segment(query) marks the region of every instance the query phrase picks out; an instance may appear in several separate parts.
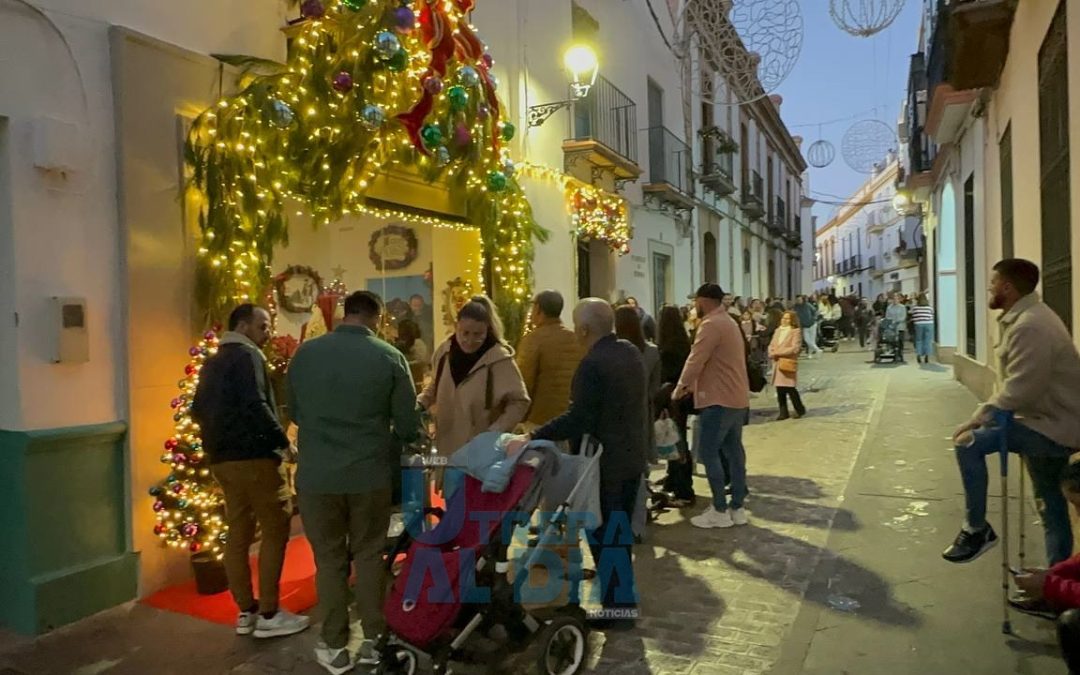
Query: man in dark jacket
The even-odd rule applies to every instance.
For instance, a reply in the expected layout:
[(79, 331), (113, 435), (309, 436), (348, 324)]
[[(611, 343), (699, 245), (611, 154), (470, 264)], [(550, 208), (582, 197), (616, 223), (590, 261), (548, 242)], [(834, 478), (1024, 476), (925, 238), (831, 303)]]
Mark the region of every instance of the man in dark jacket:
[[(229, 531), (223, 558), (230, 589), (240, 611), (236, 627), (236, 633), (263, 638), (290, 635), (308, 628), (309, 617), (294, 615), (278, 608), (279, 583), (290, 531), (291, 500), (281, 466), (282, 457), (291, 445), (275, 414), (276, 404), (262, 348), (270, 338), (270, 316), (266, 310), (248, 303), (235, 308), (229, 319), (229, 330), (222, 336), (217, 353), (207, 359), (201, 370), (192, 409), (193, 419), (200, 425), (203, 447), (209, 458), (211, 471), (224, 493)], [(260, 596), (257, 602), (253, 595), (248, 551), (255, 538), (256, 522), (262, 532), (259, 559)]]
[(331, 673), (349, 672), (353, 665), (349, 644), (349, 558), (350, 552), (356, 574), (355, 599), (366, 640), (361, 644), (358, 663), (370, 665), (378, 662), (373, 640), (386, 629), (382, 612), (385, 578), (382, 550), (391, 519), (393, 472), (401, 470), (391, 451), (418, 439), (420, 428), (414, 387), (405, 356), (375, 334), (383, 310), (378, 296), (362, 290), (345, 299), (343, 322), (331, 333), (304, 343), (291, 362), (288, 375), (291, 413), (299, 428), (299, 468), (297, 482), (301, 514), (317, 565), (316, 582), (323, 619), (322, 642), (315, 647), (316, 660)]
[(569, 411), (532, 433), (531, 439), (556, 441), (570, 440), (588, 435), (604, 447), (600, 462), (602, 525), (590, 534), (590, 544), (602, 591), (602, 603), (605, 610), (599, 625), (614, 629), (627, 629), (633, 627), (637, 606), (632, 564), (633, 536), (631, 522), (646, 461), (647, 440), (643, 421), (647, 416), (645, 371), (641, 352), (629, 342), (617, 339), (614, 334), (614, 311), (605, 300), (591, 298), (580, 302), (574, 313), (575, 332), (587, 352), (574, 377)]

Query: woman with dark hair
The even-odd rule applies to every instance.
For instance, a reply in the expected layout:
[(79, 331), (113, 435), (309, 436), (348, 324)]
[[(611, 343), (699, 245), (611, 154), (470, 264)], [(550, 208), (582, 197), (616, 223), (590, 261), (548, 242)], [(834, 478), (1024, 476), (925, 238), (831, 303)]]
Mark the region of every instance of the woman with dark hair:
[(661, 365), (660, 353), (657, 346), (646, 340), (642, 324), (635, 306), (626, 305), (615, 309), (615, 332), (617, 338), (631, 342), (642, 352), (646, 385), (648, 415), (644, 421), (644, 432), (648, 440), (647, 444), (648, 460), (646, 465), (642, 467), (642, 478), (637, 501), (631, 524), (634, 535), (639, 539), (643, 537), (648, 517), (648, 500), (649, 494), (647, 481), (649, 464), (657, 461), (654, 427), (655, 416), (654, 399), (660, 387)]
[(664, 491), (671, 494), (674, 499), (671, 506), (683, 506), (693, 504), (695, 500), (693, 485), (694, 462), (687, 440), (687, 420), (692, 411), (692, 396), (679, 401), (671, 401), (671, 394), (678, 382), (691, 350), (692, 342), (684, 324), (682, 313), (677, 307), (665, 305), (660, 312), (658, 326), (658, 345), (661, 361), (661, 388), (656, 401), (656, 410), (667, 411), (679, 430), (679, 457), (668, 462), (667, 473), (662, 486)]
[[(645, 366), (645, 373), (647, 385), (647, 392), (650, 402), (653, 400), (661, 385), (661, 362), (660, 353), (656, 345), (646, 340), (643, 328), (636, 310), (633, 306), (624, 306), (615, 310), (615, 327), (616, 337), (629, 341), (637, 347), (642, 352)], [(650, 439), (652, 429), (650, 420)]]
[(440, 455), (449, 456), (481, 433), (491, 431), (510, 433), (526, 417), (530, 402), (522, 376), (513, 358), (513, 350), (502, 341), (502, 327), (491, 301), (479, 295), (463, 306), (458, 315), (454, 334), (437, 349), (433, 359), (434, 377), (417, 400), (425, 410), (434, 411), (436, 430), (436, 446)]
[(408, 362), (413, 380), (418, 392), (421, 390), (424, 378), (430, 365), (430, 356), (428, 348), (421, 338), (421, 331), (417, 322), (409, 318), (402, 318), (397, 325), (397, 338), (394, 343), (395, 347), (405, 356)]

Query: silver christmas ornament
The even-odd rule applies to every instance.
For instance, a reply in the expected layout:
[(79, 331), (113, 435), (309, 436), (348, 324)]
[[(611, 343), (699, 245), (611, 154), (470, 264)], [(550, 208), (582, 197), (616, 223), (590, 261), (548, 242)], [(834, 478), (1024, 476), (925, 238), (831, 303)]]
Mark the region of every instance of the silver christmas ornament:
[(370, 104), (364, 106), (360, 112), (360, 117), (365, 127), (370, 130), (375, 130), (381, 127), (385, 119), (385, 113), (379, 106)]

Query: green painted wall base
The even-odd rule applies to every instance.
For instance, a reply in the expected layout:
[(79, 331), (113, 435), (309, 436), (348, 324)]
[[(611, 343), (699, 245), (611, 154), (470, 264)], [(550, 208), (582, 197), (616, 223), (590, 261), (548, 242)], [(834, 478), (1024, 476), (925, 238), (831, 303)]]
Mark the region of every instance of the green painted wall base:
[(0, 560), (0, 627), (24, 634), (40, 634), (134, 598), (137, 590), (137, 555), (127, 550), (128, 518), (125, 481), (125, 424), (116, 423), (86, 427), (18, 432), (0, 430), (0, 510), (0, 532), (4, 532)]

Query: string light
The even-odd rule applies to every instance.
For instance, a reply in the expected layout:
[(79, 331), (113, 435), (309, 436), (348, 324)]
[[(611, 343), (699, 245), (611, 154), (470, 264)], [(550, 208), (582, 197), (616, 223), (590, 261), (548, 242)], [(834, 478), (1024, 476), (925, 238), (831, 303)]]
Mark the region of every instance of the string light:
[[(288, 213), (304, 214), (321, 226), (358, 213), (434, 227), (480, 231), (483, 251), (495, 273), (492, 292), (512, 336), (515, 322), (522, 323), (531, 292), (534, 245), (548, 234), (534, 221), (529, 203), (513, 176), (513, 165), (501, 145), (513, 136), (513, 126), (501, 121), (488, 70), (491, 62), (465, 18), (474, 6), (474, 0), (446, 0), (419, 8), (421, 29), (384, 37), (396, 3), (370, 3), (357, 13), (331, 2), (324, 17), (308, 22), (296, 41), (285, 72), (254, 77), (239, 95), (224, 98), (194, 122), (184, 150), (194, 187), (201, 201), (200, 292), (208, 323), (223, 317), (233, 303), (258, 297), (269, 284), (275, 248), (288, 243)], [(367, 204), (367, 192), (378, 178), (405, 167), (428, 182), (441, 182), (453, 191), (463, 189), (470, 223), (460, 223)], [(447, 66), (423, 123), (440, 127), (445, 144), (430, 148), (418, 142), (404, 121), (424, 98), (438, 43), (428, 32), (436, 24), (447, 29), (439, 39), (450, 46)], [(480, 86), (469, 89), (464, 109), (450, 97), (442, 82), (459, 83), (465, 66), (483, 75)], [(380, 42), (400, 45), (406, 56), (398, 65), (386, 57)], [(331, 86), (340, 73), (350, 74), (348, 92)]]
[(191, 359), (185, 370), (185, 377), (177, 383), (181, 393), (170, 402), (174, 413), (174, 433), (165, 443), (161, 462), (170, 466), (170, 472), (167, 478), (149, 490), (157, 520), (154, 532), (164, 544), (172, 548), (183, 548), (192, 553), (205, 553), (221, 560), (228, 529), (224, 519), (224, 497), (205, 466), (208, 460), (202, 445), (199, 427), (191, 417), (191, 409), (201, 370), (206, 360), (218, 351), (218, 336), (215, 330), (206, 332), (201, 341), (189, 351)]
[(583, 240), (594, 240), (603, 242), (620, 255), (629, 254), (633, 231), (629, 219), (629, 210), (626, 200), (550, 167), (525, 162), (521, 168), (521, 173), (529, 177), (551, 181), (561, 186), (564, 192), (567, 210), (570, 215), (576, 236)]

